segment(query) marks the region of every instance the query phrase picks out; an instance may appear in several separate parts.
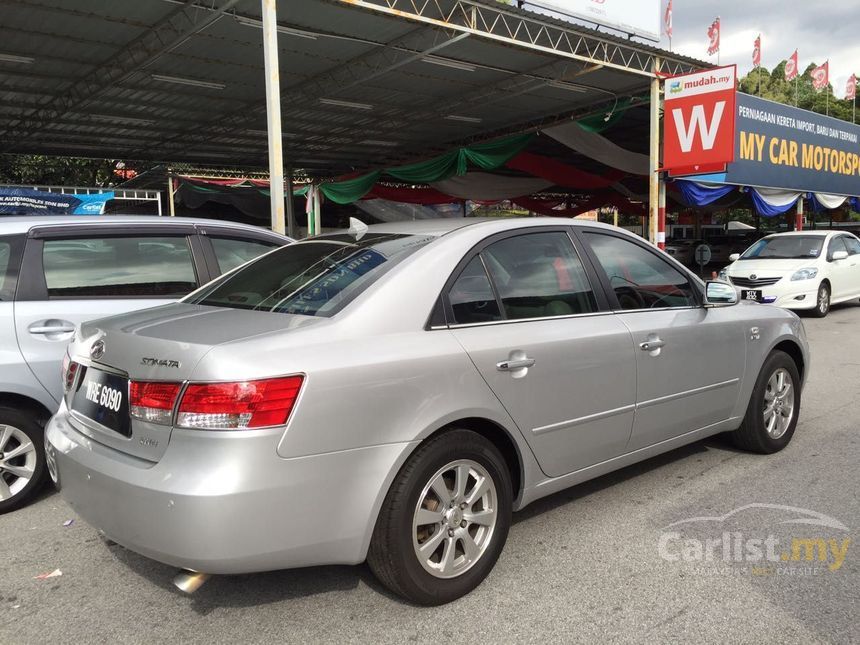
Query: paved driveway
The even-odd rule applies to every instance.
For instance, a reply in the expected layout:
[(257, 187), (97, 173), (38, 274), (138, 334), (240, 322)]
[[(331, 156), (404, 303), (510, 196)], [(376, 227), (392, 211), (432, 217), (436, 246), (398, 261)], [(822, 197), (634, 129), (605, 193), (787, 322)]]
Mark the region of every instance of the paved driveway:
[[(365, 567), (332, 567), (213, 579), (194, 596), (181, 595), (169, 584), (174, 570), (104, 542), (82, 521), (63, 527), (74, 515), (55, 493), (47, 493), (32, 506), (0, 518), (0, 643), (86, 642), (311, 642), (334, 641), (396, 642), (629, 641), (769, 642), (860, 641), (860, 547), (854, 542), (860, 535), (860, 304), (837, 306), (825, 320), (805, 319), (814, 359), (795, 440), (784, 452), (768, 458), (737, 452), (718, 439), (697, 443), (542, 500), (515, 516), (508, 544), (494, 572), (478, 590), (450, 606), (431, 609), (409, 607), (382, 590)], [(748, 559), (746, 543), (775, 535), (789, 562)], [(694, 517), (720, 516), (743, 509), (724, 521), (677, 522)], [(35, 581), (34, 575), (61, 568), (63, 576)], [(809, 539), (810, 561), (802, 540), (794, 559), (790, 540)], [(825, 541), (824, 559), (819, 561), (818, 539)], [(839, 563), (830, 545), (843, 555)]]

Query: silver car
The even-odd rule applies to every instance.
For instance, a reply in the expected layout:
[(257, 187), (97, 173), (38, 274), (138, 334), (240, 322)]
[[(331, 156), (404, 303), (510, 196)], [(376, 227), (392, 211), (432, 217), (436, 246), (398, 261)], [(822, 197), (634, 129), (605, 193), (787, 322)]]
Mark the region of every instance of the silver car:
[(63, 357), (76, 325), (85, 321), (171, 302), (248, 260), (292, 240), (253, 226), (209, 220), (146, 216), (33, 216), (0, 218), (0, 514), (24, 505), (47, 478), (42, 441), (45, 423), (56, 410), (63, 395), (60, 375)]
[(739, 446), (765, 454), (783, 449), (794, 435), (809, 358), (803, 325), (794, 313), (753, 303), (739, 303), (735, 288), (720, 282), (705, 283), (642, 240), (615, 227), (550, 219), (486, 220), (460, 219), (382, 225), (319, 237), (271, 252), (171, 305), (81, 325), (71, 346), (64, 401), (47, 428), (48, 461), (64, 497), (86, 521), (129, 549), (170, 565), (208, 574), (231, 574), (367, 560), (383, 584), (414, 602), (431, 605), (450, 601), (474, 589), (492, 569), (506, 541), (512, 512), (556, 491), (711, 435), (727, 431)]

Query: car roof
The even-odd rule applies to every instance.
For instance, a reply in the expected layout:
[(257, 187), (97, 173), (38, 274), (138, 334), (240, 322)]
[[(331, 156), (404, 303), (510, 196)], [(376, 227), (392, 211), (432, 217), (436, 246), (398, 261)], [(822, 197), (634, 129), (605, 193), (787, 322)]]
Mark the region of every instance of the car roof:
[[(502, 230), (535, 226), (562, 226), (573, 225), (617, 230), (624, 230), (607, 224), (586, 220), (576, 220), (568, 218), (542, 217), (462, 217), (430, 219), (373, 224), (368, 226), (368, 232), (375, 233), (416, 235), (441, 236), (468, 227), (474, 227), (478, 226)], [(325, 233), (325, 235), (346, 233), (349, 229), (343, 229)]]
[(804, 235), (807, 236), (825, 236), (833, 232), (836, 233), (844, 232), (845, 231), (832, 230), (828, 230), (824, 231), (820, 230), (803, 230), (801, 231), (791, 231), (776, 233), (767, 236), (767, 237), (786, 236)]
[(276, 235), (280, 235), (262, 227), (221, 220), (150, 215), (63, 215), (53, 216), (35, 215), (33, 216), (0, 216), (0, 234), (18, 234), (25, 233), (35, 228), (58, 226), (72, 226), (77, 225), (89, 227), (103, 225), (107, 226), (129, 224), (139, 225), (182, 226), (195, 225), (211, 227), (222, 227), (234, 230), (241, 230), (257, 232), (263, 231)]

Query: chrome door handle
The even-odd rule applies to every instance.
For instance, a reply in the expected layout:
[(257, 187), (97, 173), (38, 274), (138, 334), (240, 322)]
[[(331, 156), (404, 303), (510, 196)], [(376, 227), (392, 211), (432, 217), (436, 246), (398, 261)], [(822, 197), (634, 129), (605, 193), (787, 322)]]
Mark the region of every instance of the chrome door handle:
[(642, 351), (653, 351), (661, 348), (665, 346), (665, 342), (659, 339), (655, 339), (657, 340), (653, 340), (642, 342), (639, 346)]
[(499, 361), (496, 366), (498, 371), (510, 371), (530, 367), (535, 364), (535, 359), (531, 358), (523, 358), (525, 359)]
[(74, 332), (75, 328), (74, 326), (59, 325), (55, 326), (45, 325), (47, 326), (32, 326), (28, 328), (28, 331), (33, 334), (38, 334), (42, 335)]

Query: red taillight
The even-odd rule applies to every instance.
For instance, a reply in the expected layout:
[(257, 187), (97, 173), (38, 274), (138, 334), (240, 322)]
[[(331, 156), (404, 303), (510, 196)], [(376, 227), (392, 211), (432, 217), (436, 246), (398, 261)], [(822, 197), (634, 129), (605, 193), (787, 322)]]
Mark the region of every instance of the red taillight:
[(178, 426), (203, 429), (241, 429), (281, 425), (285, 424), (295, 403), (303, 380), (300, 375), (282, 378), (224, 383), (192, 384), (188, 386), (180, 402), (177, 422)]
[(129, 385), (130, 407), (131, 416), (149, 422), (161, 424), (167, 424), (171, 422), (174, 406), (181, 387), (180, 383), (156, 382), (147, 382), (131, 381)]
[(66, 353), (63, 360), (62, 367), (62, 378), (65, 392), (68, 392), (73, 385), (79, 364), (71, 360), (69, 354)]

